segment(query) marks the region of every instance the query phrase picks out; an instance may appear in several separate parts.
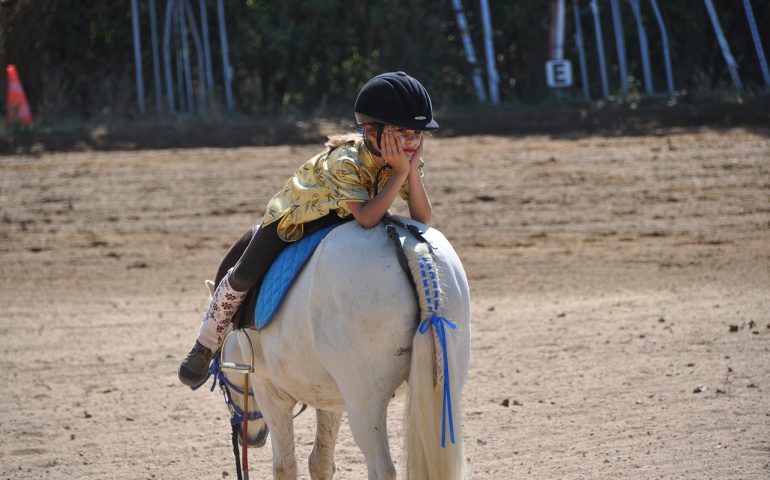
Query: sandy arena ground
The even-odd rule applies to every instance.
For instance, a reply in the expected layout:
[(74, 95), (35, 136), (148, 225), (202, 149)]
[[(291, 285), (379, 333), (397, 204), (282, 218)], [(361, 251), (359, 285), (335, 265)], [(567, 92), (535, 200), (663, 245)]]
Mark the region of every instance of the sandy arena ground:
[[(471, 479), (770, 479), (770, 131), (687, 129), (630, 137), (468, 137), (428, 139), (426, 178), (435, 208), (435, 224), (453, 243), (464, 262), (473, 292), (474, 323), (471, 370), (464, 391), (464, 426)], [(235, 478), (227, 414), (219, 392), (189, 391), (176, 380), (177, 364), (192, 343), (208, 298), (202, 280), (212, 277), (229, 242), (258, 220), (267, 200), (294, 168), (317, 151), (317, 147), (282, 147), (64, 153), (0, 157), (0, 274), (0, 478), (115, 479)], [(336, 457), (339, 479), (365, 479), (365, 465), (344, 421)], [(306, 462), (313, 436), (314, 414), (304, 414), (296, 420), (300, 478), (307, 478)], [(252, 478), (270, 478), (270, 446), (251, 452)], [(390, 409), (391, 444), (399, 466), (402, 397)]]

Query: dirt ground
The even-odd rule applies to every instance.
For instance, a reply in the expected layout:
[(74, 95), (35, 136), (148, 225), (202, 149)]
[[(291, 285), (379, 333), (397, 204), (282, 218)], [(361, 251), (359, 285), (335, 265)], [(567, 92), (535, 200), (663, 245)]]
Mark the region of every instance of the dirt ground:
[[(466, 451), (471, 479), (770, 479), (770, 130), (683, 128), (632, 136), (468, 136), (428, 139), (425, 178), (434, 203), (435, 224), (454, 244), (466, 268), (473, 294), (472, 362), (463, 397)], [(0, 273), (0, 478), (101, 479), (235, 478), (227, 413), (218, 391), (190, 391), (176, 380), (177, 364), (192, 343), (208, 299), (202, 281), (213, 276), (226, 246), (260, 217), (266, 201), (294, 168), (317, 151), (317, 146), (294, 146), (60, 153), (0, 157)], [(364, 460), (344, 422), (336, 456), (339, 479), (365, 479)], [(314, 415), (305, 414), (296, 419), (297, 448), (302, 479), (313, 436)], [(395, 399), (390, 410), (391, 444), (399, 466), (402, 398)], [(250, 452), (253, 478), (270, 478), (270, 446)]]

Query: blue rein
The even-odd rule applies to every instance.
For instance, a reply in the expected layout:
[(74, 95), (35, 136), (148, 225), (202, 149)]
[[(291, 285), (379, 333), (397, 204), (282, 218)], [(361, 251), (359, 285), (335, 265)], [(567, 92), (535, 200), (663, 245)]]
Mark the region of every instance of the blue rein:
[[(192, 389), (196, 390), (205, 384), (209, 378), (213, 377), (213, 381), (209, 391), (214, 391), (219, 380), (220, 387), (234, 391), (240, 395), (244, 395), (244, 391), (239, 388), (227, 379), (220, 367), (220, 360), (219, 355), (215, 355), (210, 365), (206, 378), (197, 386)], [(231, 425), (242, 424), (244, 414), (243, 409), (233, 402), (229, 394), (225, 396), (225, 401), (231, 412)], [(250, 411), (248, 417), (249, 421), (254, 421), (263, 418), (261, 411)], [(254, 397), (254, 393), (250, 391), (248, 394), (250, 397)]]
[[(428, 261), (424, 254), (420, 259), (419, 266), (427, 304), (427, 310), (431, 315), (420, 323), (419, 334), (425, 334), (432, 324), (441, 344), (444, 363), (444, 382), (442, 412), (442, 423), (441, 446), (445, 449), (446, 429), (448, 423), (451, 443), (455, 444), (451, 398), (448, 357), (445, 326), (456, 329), (456, 325), (444, 317), (437, 314), (439, 307), (439, 299), (438, 284), (433, 266)], [(431, 296), (431, 286), (433, 294)]]

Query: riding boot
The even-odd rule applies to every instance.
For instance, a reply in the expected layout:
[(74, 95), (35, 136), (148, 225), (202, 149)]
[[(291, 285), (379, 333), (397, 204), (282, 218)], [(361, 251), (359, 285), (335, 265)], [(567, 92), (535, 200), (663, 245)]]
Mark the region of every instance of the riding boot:
[(195, 344), (180, 365), (178, 373), (179, 378), (182, 383), (193, 388), (201, 384), (206, 378), (210, 363), (216, 351), (220, 348), (226, 331), (231, 319), (241, 304), (247, 293), (234, 290), (230, 285), (228, 273), (222, 280), (213, 294), (210, 305), (200, 326), (198, 337)]

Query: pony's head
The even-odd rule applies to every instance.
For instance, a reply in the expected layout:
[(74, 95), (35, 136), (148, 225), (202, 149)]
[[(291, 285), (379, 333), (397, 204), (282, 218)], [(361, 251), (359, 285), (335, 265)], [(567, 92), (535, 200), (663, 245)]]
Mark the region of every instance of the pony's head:
[[(258, 403), (255, 397), (253, 383), (249, 382), (246, 375), (253, 372), (254, 364), (251, 340), (246, 332), (242, 330), (237, 330), (229, 333), (224, 342), (220, 353), (219, 368), (222, 373), (220, 377), (223, 389), (226, 389), (225, 396), (229, 408), (231, 412), (231, 422), (234, 424), (239, 423), (243, 429), (244, 420), (248, 418), (248, 446), (253, 447), (262, 447), (266, 442), (268, 427), (260, 411)], [(242, 437), (238, 439), (242, 442)]]

